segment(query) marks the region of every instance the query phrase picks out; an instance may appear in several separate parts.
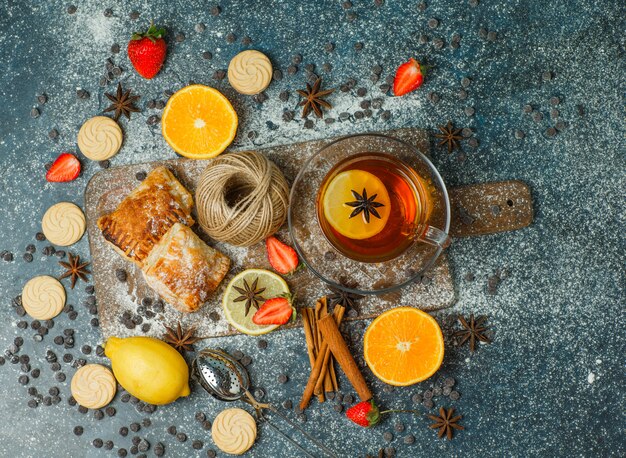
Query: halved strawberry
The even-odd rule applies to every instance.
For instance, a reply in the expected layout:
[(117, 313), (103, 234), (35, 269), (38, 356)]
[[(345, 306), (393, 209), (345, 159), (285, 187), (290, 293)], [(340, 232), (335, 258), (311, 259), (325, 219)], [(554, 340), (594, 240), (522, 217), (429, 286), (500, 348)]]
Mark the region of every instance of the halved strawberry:
[(78, 159), (73, 155), (69, 153), (62, 153), (54, 162), (47, 172), (46, 177), (47, 181), (52, 182), (67, 182), (76, 179), (80, 173), (81, 169), (81, 165)]
[(291, 247), (278, 240), (275, 236), (271, 236), (266, 239), (266, 245), (268, 258), (271, 265), (278, 273), (285, 275), (294, 272), (298, 266), (299, 260), (296, 251)]
[(395, 96), (401, 96), (415, 90), (422, 84), (424, 79), (420, 63), (413, 58), (410, 58), (408, 62), (404, 63), (397, 69), (394, 81), (393, 89)]
[(289, 297), (277, 297), (268, 300), (263, 303), (254, 315), (252, 319), (253, 322), (258, 325), (282, 325), (288, 322), (294, 313), (294, 309), (292, 305)]

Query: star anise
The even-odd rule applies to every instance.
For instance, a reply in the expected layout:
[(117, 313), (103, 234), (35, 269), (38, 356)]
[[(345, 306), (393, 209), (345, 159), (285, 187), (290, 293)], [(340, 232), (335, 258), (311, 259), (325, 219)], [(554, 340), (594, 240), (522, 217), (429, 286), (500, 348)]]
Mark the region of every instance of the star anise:
[(194, 327), (184, 330), (182, 327), (180, 322), (178, 322), (176, 328), (165, 326), (166, 332), (163, 338), (164, 341), (173, 347), (178, 351), (182, 353), (186, 351), (194, 351), (193, 344), (203, 339), (195, 336), (196, 328)]
[(86, 276), (92, 273), (86, 268), (91, 263), (81, 263), (80, 256), (77, 255), (75, 256), (70, 253), (68, 256), (68, 262), (59, 262), (60, 265), (66, 269), (66, 272), (62, 274), (59, 278), (59, 280), (69, 277), (71, 278), (71, 289), (73, 289), (78, 279), (80, 279), (85, 282), (89, 281)]
[(333, 106), (323, 98), (332, 93), (334, 89), (320, 91), (321, 84), (322, 80), (319, 77), (312, 86), (308, 82), (306, 85), (306, 90), (297, 90), (298, 94), (304, 98), (300, 101), (299, 106), (303, 106), (302, 118), (306, 118), (312, 110), (319, 119), (323, 117), (322, 107), (330, 110)]
[[(329, 307), (331, 308), (337, 305), (343, 306), (347, 309), (351, 308), (355, 309), (356, 302), (364, 297), (364, 296), (346, 291), (337, 287), (329, 286), (329, 288), (332, 292), (332, 294), (327, 295), (327, 299), (329, 302)], [(342, 282), (346, 287), (350, 288), (354, 288), (358, 285), (354, 282), (350, 283), (346, 283)]]
[(475, 319), (473, 312), (467, 320), (459, 314), (458, 319), (464, 329), (455, 332), (453, 337), (459, 337), (460, 339), (458, 345), (461, 346), (469, 340), (470, 350), (473, 354), (475, 350), (477, 341), (488, 343), (492, 343), (486, 334), (487, 329), (484, 324), (488, 317), (482, 316)]
[(243, 280), (244, 288), (241, 288), (233, 285), (234, 289), (242, 295), (232, 300), (235, 302), (245, 301), (245, 316), (247, 316), (252, 306), (258, 310), (260, 303), (264, 302), (265, 298), (261, 295), (265, 290), (267, 288), (258, 288), (258, 278), (257, 276), (250, 286), (245, 279)]
[(355, 208), (350, 215), (349, 218), (355, 217), (362, 212), (367, 223), (370, 223), (370, 215), (380, 219), (381, 217), (376, 208), (383, 207), (384, 204), (375, 201), (377, 194), (375, 194), (368, 198), (366, 189), (364, 188), (361, 195), (352, 189), (351, 191), (356, 200), (349, 202), (345, 202), (345, 204)]
[(439, 410), (439, 415), (427, 415), (434, 423), (430, 425), (430, 428), (435, 429), (439, 429), (438, 436), (440, 438), (446, 435), (447, 439), (451, 440), (453, 436), (453, 429), (460, 430), (464, 430), (464, 427), (458, 424), (458, 421), (463, 417), (460, 415), (453, 417), (454, 408), (446, 409), (442, 407)]
[(132, 112), (139, 112), (140, 110), (133, 104), (141, 97), (136, 95), (130, 95), (132, 90), (128, 89), (125, 93), (122, 89), (121, 83), (118, 83), (116, 94), (105, 93), (105, 96), (113, 103), (103, 111), (106, 112), (115, 111), (113, 118), (116, 122), (122, 114), (129, 119)]
[(449, 120), (446, 126), (437, 126), (441, 133), (436, 133), (434, 137), (441, 139), (438, 145), (439, 146), (447, 145), (448, 152), (451, 153), (454, 149), (459, 147), (459, 141), (463, 138), (460, 134), (462, 129), (455, 129), (454, 125)]

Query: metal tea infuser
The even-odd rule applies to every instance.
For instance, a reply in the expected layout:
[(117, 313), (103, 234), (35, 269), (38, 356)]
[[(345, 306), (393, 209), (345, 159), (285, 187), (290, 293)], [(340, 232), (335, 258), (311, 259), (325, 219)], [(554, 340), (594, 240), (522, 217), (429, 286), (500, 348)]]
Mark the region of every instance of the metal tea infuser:
[(259, 422), (267, 424), (285, 439), (307, 456), (316, 458), (304, 445), (285, 433), (269, 420), (267, 411), (282, 419), (292, 428), (297, 431), (327, 456), (337, 457), (336, 453), (305, 432), (303, 428), (296, 424), (270, 404), (258, 402), (249, 391), (250, 385), (250, 376), (242, 364), (226, 352), (220, 349), (205, 349), (200, 351), (192, 363), (192, 378), (198, 382), (209, 394), (219, 400), (230, 402), (240, 400), (249, 404), (254, 408)]

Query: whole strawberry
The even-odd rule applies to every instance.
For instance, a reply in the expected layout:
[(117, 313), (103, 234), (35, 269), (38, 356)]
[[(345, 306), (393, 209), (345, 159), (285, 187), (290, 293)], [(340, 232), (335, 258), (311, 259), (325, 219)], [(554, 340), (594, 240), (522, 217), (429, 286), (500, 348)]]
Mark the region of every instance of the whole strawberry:
[(376, 425), (380, 419), (380, 413), (378, 408), (373, 400), (361, 402), (347, 409), (346, 416), (355, 423), (363, 427), (370, 427)]
[(166, 32), (164, 28), (158, 28), (152, 21), (147, 33), (135, 32), (132, 36), (128, 44), (128, 56), (136, 71), (143, 77), (147, 79), (151, 79), (158, 74), (166, 57), (167, 45), (163, 37)]
[(373, 399), (368, 401), (363, 401), (353, 406), (346, 410), (346, 415), (348, 419), (363, 427), (371, 427), (380, 422), (382, 416), (391, 413), (406, 413), (421, 414), (417, 411), (413, 410), (390, 410), (380, 411)]

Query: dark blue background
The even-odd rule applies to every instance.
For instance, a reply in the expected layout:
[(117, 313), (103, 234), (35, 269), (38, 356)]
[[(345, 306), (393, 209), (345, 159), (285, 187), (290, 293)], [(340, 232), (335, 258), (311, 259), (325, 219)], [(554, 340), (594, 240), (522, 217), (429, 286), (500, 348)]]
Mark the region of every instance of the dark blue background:
[[(414, 125), (432, 130), (451, 119), (457, 126), (471, 128), (479, 146), (463, 141), (463, 153), (448, 154), (433, 143), (433, 159), (449, 185), (518, 178), (532, 186), (536, 212), (534, 225), (518, 232), (457, 241), (449, 251), (460, 299), (454, 308), (435, 314), (449, 337), (455, 313), (486, 314), (495, 333), (494, 343), (470, 355), (467, 347), (456, 348), (448, 338), (442, 375), (457, 378), (460, 401), (437, 400), (436, 404), (458, 409), (465, 427), (452, 442), (437, 439), (424, 416), (398, 415), (372, 430), (359, 429), (333, 410), (332, 403), (310, 407), (306, 426), (346, 456), (362, 456), (387, 446), (381, 435), (399, 421), (406, 426), (391, 442), (398, 456), (624, 456), (624, 199), (624, 2), (612, 1), (483, 0), (474, 8), (466, 1), (428, 1), (424, 12), (413, 2), (353, 1), (353, 8), (343, 9), (341, 1), (222, 2), (218, 18), (209, 13), (213, 3), (159, 0), (151, 2), (77, 2), (78, 12), (69, 16), (66, 2), (4, 2), (0, 7), (0, 186), (1, 192), (0, 249), (14, 252), (15, 262), (0, 262), (1, 309), (0, 346), (4, 351), (18, 334), (26, 340), (23, 351), (43, 374), (29, 383), (45, 395), (50, 386), (61, 387), (61, 405), (28, 409), (26, 388), (18, 385), (19, 365), (0, 366), (1, 456), (98, 456), (106, 453), (89, 445), (94, 438), (115, 441), (115, 448), (130, 448), (132, 433), (126, 439), (116, 434), (119, 427), (148, 416), (115, 398), (116, 417), (98, 420), (67, 405), (72, 368), (63, 363), (68, 380), (59, 384), (43, 359), (47, 347), (65, 353), (51, 342), (66, 326), (76, 328), (75, 358), (83, 344), (101, 344), (98, 330), (90, 326), (83, 287), (67, 293), (80, 315), (74, 323), (63, 313), (43, 343), (32, 342), (33, 330), (20, 331), (11, 302), (28, 279), (37, 274), (60, 274), (57, 258), (44, 258), (40, 242), (33, 264), (24, 263), (21, 256), (39, 228), (41, 215), (49, 205), (65, 199), (82, 204), (85, 184), (100, 167), (84, 159), (83, 176), (68, 185), (46, 184), (44, 164), (66, 150), (76, 151), (75, 136), (82, 122), (107, 106), (102, 93), (115, 90), (115, 81), (104, 90), (97, 85), (112, 44), (119, 43), (123, 51), (112, 59), (125, 70), (120, 81), (141, 95), (142, 113), (122, 122), (126, 142), (112, 166), (175, 157), (156, 127), (148, 127), (146, 119), (160, 111), (145, 107), (149, 99), (164, 99), (162, 91), (179, 89), (191, 80), (220, 88), (233, 101), (241, 122), (235, 147), (244, 148)], [(299, 399), (308, 371), (301, 331), (270, 334), (268, 349), (259, 351), (255, 338), (240, 336), (207, 343), (242, 350), (253, 357), (252, 377), (274, 403)], [(164, 441), (168, 456), (204, 456), (213, 443), (193, 417), (201, 409), (211, 420), (224, 406), (196, 389), (192, 396), (151, 414), (152, 425), (136, 434), (154, 443)], [(212, 79), (243, 46), (240, 40), (248, 34), (254, 48), (266, 52), (285, 76), (266, 91), (269, 100), (261, 104), (233, 92), (226, 82)], [(284, 123), (282, 111), (296, 109), (296, 89), (304, 87), (307, 63), (315, 64), (327, 87), (337, 87), (354, 77), (358, 84), (348, 93), (337, 91), (328, 99), (336, 106), (326, 116), (351, 115), (347, 120), (329, 125), (320, 120), (309, 130), (299, 118)], [(133, 30), (143, 27), (151, 17), (167, 27), (171, 41), (164, 70), (151, 82), (137, 77), (125, 56), (125, 43)], [(423, 87), (413, 94), (396, 100), (381, 93), (379, 86), (410, 55), (434, 66)], [(411, 396), (431, 386), (429, 380), (418, 386), (388, 391), (365, 370), (380, 403), (389, 408), (411, 408)], [(294, 456), (271, 432), (265, 429), (249, 456)], [(362, 121), (353, 117), (362, 99), (355, 94), (359, 86), (368, 89), (365, 99), (384, 97), (383, 107)], [(487, 278), (503, 268), (509, 272), (494, 296), (486, 293)], [(36, 120), (29, 115), (41, 91), (50, 97)], [(190, 437), (181, 444), (165, 432), (172, 423)], [(360, 353), (362, 328), (350, 327), (355, 354)], [(296, 76), (286, 71), (296, 53), (304, 57)], [(374, 64), (383, 66), (382, 80), (374, 84), (369, 80)], [(544, 115), (539, 123), (521, 109), (526, 103)], [(550, 118), (550, 97), (560, 98), (558, 119)], [(553, 139), (544, 133), (560, 119), (566, 123)], [(465, 101), (458, 96), (463, 76), (471, 79)], [(71, 250), (88, 257), (86, 237)], [(481, 38), (481, 28), (498, 33), (494, 42)], [(89, 100), (77, 100), (76, 88), (89, 90)], [(201, 453), (191, 448), (191, 439), (206, 442)], [(276, 376), (285, 371), (291, 382), (278, 386)], [(462, 36), (458, 50), (450, 46), (453, 33)], [(78, 423), (86, 429), (80, 438), (71, 433)], [(292, 95), (285, 104), (277, 96), (285, 89)], [(402, 443), (408, 433), (417, 437), (413, 446)], [(55, 142), (47, 137), (53, 127), (61, 134)], [(434, 49), (434, 38), (444, 39), (443, 50)], [(427, 27), (430, 17), (440, 20), (437, 29)], [(172, 38), (181, 31), (186, 39), (177, 45)], [(230, 31), (238, 38), (232, 45), (224, 39)], [(323, 50), (327, 41), (336, 44), (333, 53)], [(203, 33), (193, 30), (199, 21), (207, 25)], [(137, 22), (128, 17), (133, 9), (141, 13)], [(213, 60), (202, 60), (203, 51), (212, 51)], [(431, 91), (440, 97), (438, 104), (428, 100)], [(526, 135), (521, 141), (513, 135), (518, 128)], [(344, 393), (351, 392), (346, 380), (340, 381)], [(320, 68), (326, 62), (333, 66), (329, 74)], [(465, 115), (466, 107), (475, 107), (475, 116)], [(113, 17), (102, 15), (107, 6), (113, 9)], [(472, 283), (464, 279), (469, 271), (476, 276)], [(428, 36), (428, 44), (419, 44), (422, 33)], [(86, 360), (107, 363), (93, 354)], [(541, 76), (551, 71), (549, 82)]]

